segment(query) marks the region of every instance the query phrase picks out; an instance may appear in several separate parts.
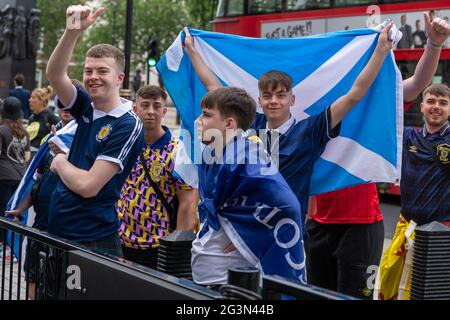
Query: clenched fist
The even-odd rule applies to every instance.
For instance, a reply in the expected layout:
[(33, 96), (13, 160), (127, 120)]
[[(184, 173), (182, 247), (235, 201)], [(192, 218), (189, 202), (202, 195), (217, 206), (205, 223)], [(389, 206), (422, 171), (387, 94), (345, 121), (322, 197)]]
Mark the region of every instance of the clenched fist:
[(93, 13), (91, 7), (83, 5), (77, 5), (75, 6), (71, 6), (67, 8), (66, 13), (66, 29), (73, 31), (83, 31), (90, 27), (105, 10), (104, 6), (99, 8)]

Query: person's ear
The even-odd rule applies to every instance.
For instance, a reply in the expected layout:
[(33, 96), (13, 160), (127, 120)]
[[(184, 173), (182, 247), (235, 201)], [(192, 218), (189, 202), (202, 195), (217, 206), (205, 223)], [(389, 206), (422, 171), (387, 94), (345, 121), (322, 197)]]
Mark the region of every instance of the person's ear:
[(120, 72), (118, 76), (118, 84), (122, 84), (125, 78), (125, 73), (121, 72)]
[(226, 123), (226, 129), (237, 129), (238, 125), (237, 126), (237, 122), (233, 117), (229, 117), (225, 119)]

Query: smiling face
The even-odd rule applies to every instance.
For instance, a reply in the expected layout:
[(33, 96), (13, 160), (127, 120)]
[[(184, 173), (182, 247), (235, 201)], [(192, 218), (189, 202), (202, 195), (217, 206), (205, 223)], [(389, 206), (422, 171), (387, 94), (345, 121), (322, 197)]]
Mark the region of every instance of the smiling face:
[(439, 95), (432, 93), (426, 93), (423, 98), (423, 102), (421, 104), (421, 111), (424, 117), (426, 124), (432, 131), (440, 129), (448, 120), (450, 113), (450, 96), (445, 96)]
[(287, 91), (286, 87), (279, 85), (275, 88), (267, 88), (264, 90), (260, 90), (259, 102), (262, 109), (267, 118), (268, 122), (276, 127), (280, 126), (290, 118), (290, 107), (294, 105), (295, 101), (295, 97), (293, 95), (291, 90)]
[(145, 130), (152, 130), (161, 126), (161, 121), (167, 112), (164, 99), (162, 97), (156, 98), (158, 99), (145, 98), (138, 96), (135, 104), (133, 108), (135, 112), (139, 117), (143, 123)]
[(84, 69), (83, 82), (84, 86), (94, 102), (97, 100), (104, 100), (117, 94), (124, 78), (124, 73), (120, 71), (120, 67), (116, 62), (114, 58), (110, 57), (99, 58), (87, 57), (86, 60)]

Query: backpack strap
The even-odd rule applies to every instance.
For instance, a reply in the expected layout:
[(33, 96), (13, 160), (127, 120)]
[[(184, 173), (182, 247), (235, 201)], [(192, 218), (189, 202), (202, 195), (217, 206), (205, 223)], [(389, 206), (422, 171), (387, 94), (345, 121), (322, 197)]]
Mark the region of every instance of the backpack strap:
[[(146, 148), (144, 148), (140, 156), (141, 162), (141, 164), (144, 170), (145, 175), (148, 181), (157, 195), (158, 199), (161, 201), (168, 212), (169, 218), (169, 222), (176, 222), (177, 212), (175, 212), (175, 208), (172, 204), (168, 202), (168, 200), (164, 194), (161, 190), (156, 182), (152, 179), (146, 162), (145, 155)], [(176, 225), (175, 228), (173, 229), (176, 229)]]

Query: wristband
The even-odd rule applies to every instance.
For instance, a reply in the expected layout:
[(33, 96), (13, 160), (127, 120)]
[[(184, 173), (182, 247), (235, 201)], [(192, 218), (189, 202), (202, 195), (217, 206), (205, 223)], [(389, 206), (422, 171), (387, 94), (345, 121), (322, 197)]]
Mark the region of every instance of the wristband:
[(426, 46), (430, 48), (439, 51), (437, 50), (441, 50), (442, 46), (441, 44), (441, 46), (437, 46), (431, 43), (431, 42), (428, 38), (426, 45)]

